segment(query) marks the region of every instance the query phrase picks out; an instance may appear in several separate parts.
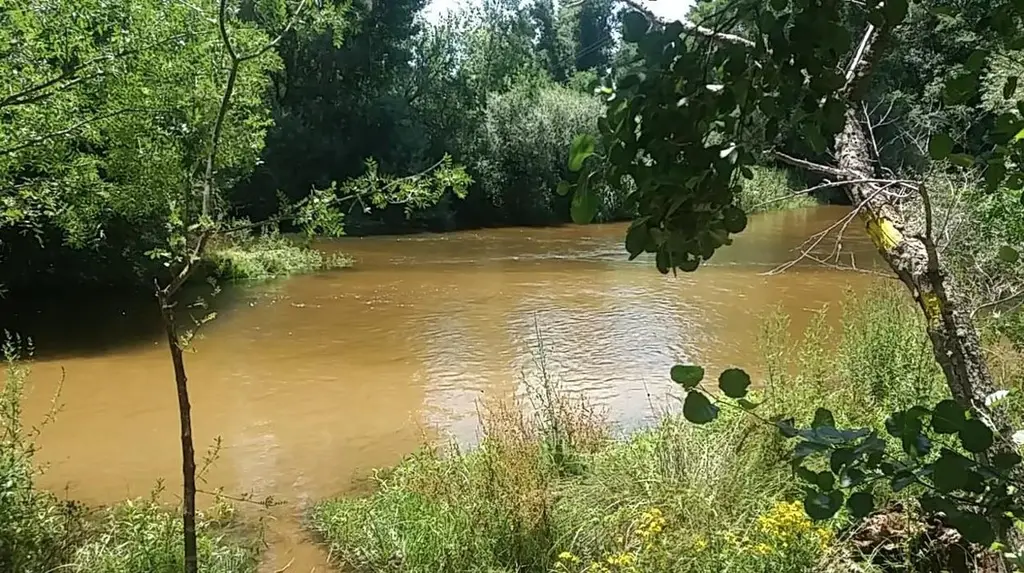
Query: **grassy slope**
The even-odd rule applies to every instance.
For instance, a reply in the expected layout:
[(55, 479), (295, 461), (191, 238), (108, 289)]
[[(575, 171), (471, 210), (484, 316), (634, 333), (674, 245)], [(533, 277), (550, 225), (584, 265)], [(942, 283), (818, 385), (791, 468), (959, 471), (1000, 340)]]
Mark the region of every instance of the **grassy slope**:
[[(621, 441), (595, 439), (603, 428), (563, 396), (555, 399), (560, 406), (540, 409), (540, 416), (515, 415), (515, 406), (485, 412), (486, 435), (481, 448), (466, 452), (422, 451), (377, 476), (377, 492), (365, 497), (328, 500), (315, 507), (309, 521), (337, 559), (361, 571), (443, 572), (447, 571), (622, 572), (686, 571), (793, 572), (831, 567), (849, 558), (849, 551), (835, 539), (846, 523), (843, 514), (825, 524), (812, 524), (802, 513), (796, 481), (781, 460), (789, 446), (766, 425), (736, 412), (701, 428), (667, 414), (658, 425)], [(764, 417), (783, 412), (808, 422), (817, 406), (832, 408), (839, 424), (881, 427), (886, 413), (920, 402), (932, 403), (945, 393), (944, 381), (934, 363), (919, 317), (901, 292), (880, 291), (845, 304), (842, 332), (830, 333), (822, 320), (815, 321), (801, 341), (786, 341), (786, 320), (777, 316), (767, 321), (761, 350), (767, 378), (758, 398), (766, 401), (757, 411)], [(839, 340), (834, 351), (828, 340)]]

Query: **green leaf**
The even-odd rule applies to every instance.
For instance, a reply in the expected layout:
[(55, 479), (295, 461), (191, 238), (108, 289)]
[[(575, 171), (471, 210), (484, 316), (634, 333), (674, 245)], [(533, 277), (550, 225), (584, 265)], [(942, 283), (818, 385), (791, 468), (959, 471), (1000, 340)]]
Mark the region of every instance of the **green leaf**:
[(830, 449), (827, 445), (819, 443), (807, 441), (802, 441), (795, 446), (793, 453), (793, 457), (796, 459), (803, 459), (813, 454), (827, 451)]
[(831, 470), (835, 473), (839, 473), (842, 469), (844, 467), (852, 462), (856, 457), (852, 449), (842, 448), (833, 451), (830, 456), (829, 462)]
[(995, 535), (991, 523), (983, 516), (973, 513), (965, 511), (954, 511), (948, 514), (948, 519), (950, 523), (967, 541), (981, 545), (986, 546), (990, 545), (995, 539)]
[(727, 231), (734, 234), (742, 232), (746, 227), (748, 223), (748, 218), (745, 212), (741, 209), (735, 206), (730, 205), (723, 210), (723, 222)]
[(902, 22), (907, 15), (909, 7), (908, 4), (908, 0), (886, 0), (883, 5), (885, 10), (886, 24), (892, 28)]
[(788, 7), (789, 1), (787, 0), (771, 0), (771, 6), (773, 10), (781, 12)]
[(949, 452), (944, 451), (937, 461), (932, 464), (932, 477), (935, 488), (940, 492), (947, 493), (964, 488), (967, 484), (968, 476), (964, 462), (967, 461)]
[(649, 229), (646, 224), (633, 225), (628, 231), (625, 240), (625, 247), (630, 256), (630, 260), (634, 259), (642, 253), (643, 253), (649, 240), (651, 235)]
[(960, 74), (947, 81), (943, 94), (944, 101), (948, 105), (958, 105), (966, 102), (977, 92), (977, 77), (971, 74)]
[(744, 398), (751, 383), (751, 379), (747, 373), (740, 369), (733, 368), (723, 371), (719, 377), (719, 387), (726, 396), (737, 399)]
[(1021, 463), (1022, 459), (1020, 455), (1014, 452), (999, 452), (992, 458), (992, 462), (995, 467), (1002, 470), (1009, 470)]
[(989, 54), (988, 50), (980, 49), (974, 49), (965, 62), (965, 68), (974, 73), (981, 71), (987, 61)]
[(823, 494), (812, 491), (808, 492), (804, 500), (804, 507), (805, 511), (810, 518), (816, 521), (821, 521), (833, 517), (843, 504), (844, 499), (842, 493), (834, 490), (827, 494)]
[(867, 475), (861, 470), (857, 468), (852, 467), (848, 468), (845, 468), (840, 475), (840, 487), (845, 488), (857, 487), (867, 479)]
[(974, 156), (967, 154), (950, 154), (948, 157), (949, 161), (955, 165), (966, 168), (974, 167), (975, 162)]
[(750, 411), (755, 409), (760, 406), (764, 402), (760, 403), (755, 403), (743, 398), (737, 400), (737, 404), (746, 411)]
[(822, 471), (817, 474), (816, 483), (821, 490), (826, 491), (830, 491), (834, 488), (835, 482), (835, 477), (830, 471)]
[(953, 434), (958, 432), (963, 426), (966, 420), (966, 412), (965, 408), (953, 400), (943, 400), (936, 405), (933, 411), (931, 425), (934, 431), (941, 434)]
[(560, 181), (557, 186), (556, 193), (560, 196), (566, 196), (570, 193), (571, 189), (571, 184), (567, 181)]
[(600, 207), (600, 199), (590, 189), (590, 179), (593, 174), (591, 173), (581, 179), (580, 183), (573, 197), (570, 207), (570, 214), (574, 223), (582, 225), (590, 223), (596, 215)]
[(1008, 100), (1012, 98), (1016, 92), (1018, 85), (1019, 78), (1016, 76), (1011, 76), (1006, 79), (1002, 92), (1003, 98)]
[(993, 434), (990, 428), (978, 419), (972, 419), (965, 422), (964, 426), (959, 430), (958, 435), (962, 446), (968, 451), (974, 453), (980, 453), (986, 451), (993, 443)]
[(623, 17), (623, 40), (628, 43), (638, 43), (650, 29), (650, 23), (645, 15), (637, 11), (632, 11), (627, 13)]
[(594, 136), (590, 134), (582, 134), (575, 137), (570, 148), (570, 156), (568, 166), (569, 170), (573, 172), (577, 172), (581, 170), (584, 162), (588, 157), (594, 155), (596, 147), (596, 140)]
[(935, 160), (943, 160), (951, 154), (954, 147), (954, 142), (948, 134), (944, 133), (938, 133), (931, 136), (928, 147), (930, 157)]
[(1000, 247), (997, 255), (999, 259), (1007, 263), (1013, 264), (1019, 261), (1020, 256), (1018, 251), (1014, 248), (1008, 245), (1004, 245)]
[(856, 492), (850, 496), (846, 503), (847, 507), (854, 518), (861, 519), (870, 514), (874, 509), (874, 499), (872, 494), (868, 492)]
[(691, 389), (695, 387), (702, 381), (705, 374), (704, 368), (700, 366), (688, 365), (674, 365), (670, 371), (670, 376), (673, 381), (687, 389)]
[(796, 474), (799, 478), (809, 484), (817, 485), (818, 476), (817, 472), (815, 472), (801, 465), (797, 465), (795, 468)]
[(683, 413), (685, 419), (695, 424), (705, 424), (711, 422), (717, 417), (718, 411), (718, 407), (712, 404), (704, 394), (698, 391), (689, 391), (684, 402)]
[(812, 423), (812, 428), (828, 427), (835, 428), (835, 421), (833, 415), (829, 410), (822, 408), (818, 408), (815, 413)]

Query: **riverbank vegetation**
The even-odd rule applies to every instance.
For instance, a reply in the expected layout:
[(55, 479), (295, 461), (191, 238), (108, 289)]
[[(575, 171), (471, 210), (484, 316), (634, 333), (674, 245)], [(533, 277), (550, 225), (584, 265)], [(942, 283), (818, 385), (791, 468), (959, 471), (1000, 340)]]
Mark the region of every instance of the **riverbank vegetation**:
[[(905, 528), (878, 532), (879, 523), (853, 525), (846, 514), (817, 524), (804, 514), (802, 488), (784, 461), (789, 443), (775, 431), (740, 411), (724, 412), (715, 425), (695, 426), (659, 400), (650, 404), (659, 421), (622, 438), (613, 438), (613, 430), (581, 399), (559, 393), (557, 380), (535, 380), (531, 398), (483, 409), (483, 438), (478, 448), (425, 448), (393, 468), (377, 472), (375, 492), (363, 497), (326, 500), (311, 511), (311, 525), (342, 564), (363, 571), (427, 572), (448, 571), (624, 572), (701, 571), (788, 572), (890, 569), (899, 565), (924, 566), (927, 559), (955, 559), (956, 541), (929, 539), (937, 532), (918, 518), (906, 493), (878, 492), (887, 519), (905, 521)], [(790, 340), (787, 316), (768, 316), (761, 329), (758, 388), (751, 400), (762, 404), (756, 412), (765, 418), (781, 414), (809, 421), (819, 406), (836, 411), (840, 423), (884, 430), (887, 412), (942, 398), (945, 380), (933, 359), (920, 317), (903, 293), (886, 286), (868, 294), (851, 294), (841, 309), (841, 326), (832, 332), (822, 311), (801, 337)], [(1000, 381), (1019, 393), (1022, 380), (1017, 372)]]
[[(94, 508), (37, 488), (36, 480), (42, 470), (36, 463), (34, 456), (37, 437), (58, 414), (59, 396), (55, 397), (54, 408), (36, 425), (25, 424), (21, 407), (29, 375), (28, 365), (16, 359), (19, 348), (13, 339), (4, 342), (5, 378), (0, 394), (0, 554), (0, 570), (23, 573), (47, 573), (64, 570), (79, 573), (178, 573), (183, 570), (184, 553), (181, 541), (182, 519), (171, 507), (166, 507), (151, 499), (128, 500), (107, 508)], [(258, 561), (258, 539), (254, 531), (241, 527), (228, 504), (216, 504), (198, 519), (199, 555), (202, 571), (210, 573), (256, 573)]]

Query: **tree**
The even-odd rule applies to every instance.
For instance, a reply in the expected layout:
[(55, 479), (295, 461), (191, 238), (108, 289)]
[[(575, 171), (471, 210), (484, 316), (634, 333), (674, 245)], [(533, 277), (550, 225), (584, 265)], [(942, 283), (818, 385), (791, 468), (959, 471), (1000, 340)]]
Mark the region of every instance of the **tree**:
[(579, 8), (576, 65), (577, 71), (592, 70), (603, 76), (608, 71), (611, 61), (611, 56), (614, 45), (614, 39), (612, 33), (614, 0), (584, 0)]
[[(1012, 451), (1009, 422), (985, 403), (994, 391), (970, 311), (964, 307), (958, 282), (936, 247), (933, 205), (928, 187), (911, 172), (881, 171), (872, 145), (873, 134), (862, 119), (862, 106), (871, 91), (871, 81), (910, 8), (906, 0), (858, 5), (830, 0), (819, 2), (739, 0), (722, 3), (712, 21), (660, 23), (637, 3), (624, 18), (623, 39), (636, 45), (644, 61), (607, 90), (607, 114), (600, 126), (608, 164), (588, 160), (597, 154), (593, 140), (579, 137), (571, 150), (570, 165), (582, 169), (573, 201), (592, 203), (592, 182), (631, 180), (638, 186), (631, 199), (640, 212), (625, 238), (631, 258), (644, 252), (655, 253), (658, 270), (692, 272), (746, 226), (746, 214), (735, 205), (739, 178), (748, 176), (756, 154), (763, 153), (827, 179), (820, 187), (842, 187), (883, 258), (913, 296), (926, 318), (934, 356), (944, 372), (954, 402), (997, 437), (992, 450), (977, 449), (981, 462)], [(944, 105), (957, 106), (979, 96), (983, 72), (994, 53), (1021, 48), (1024, 5), (1007, 1), (988, 2), (983, 13), (958, 12), (974, 29), (990, 31), (983, 43), (976, 44), (963, 69), (949, 77), (942, 90)], [(956, 152), (956, 140), (945, 132), (932, 133), (927, 150), (931, 159), (970, 168), (982, 164), (990, 189), (1003, 184), (1019, 190), (1024, 154), (1024, 118), (1005, 112), (988, 128), (982, 157)], [(800, 126), (800, 138), (817, 154), (831, 149), (834, 162), (797, 158), (777, 147), (782, 124)], [(707, 422), (715, 413), (706, 399), (693, 398), (687, 418)], [(936, 1), (931, 10), (958, 13), (954, 5)], [(1002, 87), (1008, 99), (1016, 94), (1015, 83), (1008, 79)], [(911, 213), (919, 207), (925, 215), (919, 228), (913, 224)], [(764, 119), (764, 127), (752, 124), (755, 109)]]

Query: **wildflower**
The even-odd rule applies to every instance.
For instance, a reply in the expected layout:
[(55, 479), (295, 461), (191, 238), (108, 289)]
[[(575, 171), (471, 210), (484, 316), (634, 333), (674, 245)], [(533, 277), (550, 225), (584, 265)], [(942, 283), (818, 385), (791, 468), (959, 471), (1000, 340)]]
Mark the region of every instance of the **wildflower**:
[(693, 545), (693, 550), (696, 552), (700, 552), (704, 550), (708, 547), (708, 543), (706, 539), (702, 536), (694, 540)]
[(753, 546), (752, 551), (759, 555), (767, 555), (773, 552), (772, 548), (768, 545), (764, 543), (760, 543)]
[(571, 553), (572, 552), (564, 551), (558, 555), (558, 560), (565, 561), (573, 563), (578, 563), (580, 560), (580, 558)]
[(608, 564), (621, 567), (629, 567), (635, 564), (637, 558), (632, 553), (623, 552), (606, 557)]

